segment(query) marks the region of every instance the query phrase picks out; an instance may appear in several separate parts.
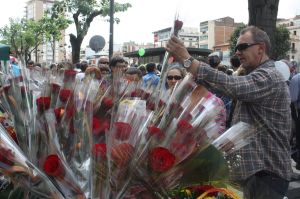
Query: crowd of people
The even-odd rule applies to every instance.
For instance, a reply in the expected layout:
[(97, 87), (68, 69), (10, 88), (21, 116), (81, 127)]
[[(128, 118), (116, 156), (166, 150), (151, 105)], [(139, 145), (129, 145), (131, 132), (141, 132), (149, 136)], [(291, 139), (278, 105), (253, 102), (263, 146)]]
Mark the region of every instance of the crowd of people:
[[(282, 198), (286, 195), (292, 174), (291, 161), (291, 155), (297, 164), (296, 169), (300, 170), (300, 88), (300, 74), (296, 72), (297, 64), (285, 61), (290, 68), (290, 77), (288, 81), (284, 81), (281, 75), (274, 67), (274, 61), (269, 58), (269, 54), (271, 47), (268, 35), (263, 31), (255, 27), (251, 26), (242, 30), (237, 42), (234, 56), (230, 59), (231, 67), (225, 67), (218, 56), (200, 57), (193, 58), (188, 52), (182, 41), (173, 35), (165, 48), (178, 60), (170, 65), (166, 73), (165, 92), (172, 92), (173, 88), (181, 82), (187, 73), (191, 73), (194, 77), (197, 86), (191, 95), (191, 107), (203, 98), (214, 98), (220, 107), (216, 120), (221, 132), (240, 121), (246, 122), (256, 127), (256, 132), (252, 136), (250, 144), (239, 151), (242, 158), (241, 166), (236, 169), (232, 178), (242, 186), (245, 198)], [(136, 63), (129, 65), (122, 56), (115, 56), (110, 59), (106, 56), (101, 56), (96, 65), (92, 65), (85, 61), (75, 64), (68, 63), (52, 64), (48, 69), (30, 60), (27, 64), (27, 69), (48, 70), (58, 72), (68, 67), (75, 68), (78, 72), (76, 76), (77, 81), (83, 81), (86, 75), (95, 74), (95, 78), (109, 77), (122, 74), (129, 81), (136, 81), (146, 85), (157, 86), (162, 77), (156, 62), (138, 66)], [(18, 76), (20, 72), (16, 59), (11, 59), (11, 66), (12, 74)], [(185, 64), (186, 60), (190, 60), (189, 64)]]

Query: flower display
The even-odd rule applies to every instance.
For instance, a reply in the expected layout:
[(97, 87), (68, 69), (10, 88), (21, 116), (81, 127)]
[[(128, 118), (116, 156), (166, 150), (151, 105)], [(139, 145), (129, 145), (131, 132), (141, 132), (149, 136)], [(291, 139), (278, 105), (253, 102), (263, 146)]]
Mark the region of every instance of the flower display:
[[(242, 122), (223, 132), (219, 132), (219, 125), (216, 120), (216, 116), (220, 110), (213, 99), (202, 99), (195, 103), (191, 99), (191, 94), (197, 86), (191, 74), (186, 75), (184, 79), (171, 90), (167, 92), (163, 86), (166, 80), (165, 73), (170, 56), (166, 52), (160, 82), (156, 87), (126, 80), (121, 73), (110, 77), (98, 76), (96, 80), (93, 75), (87, 75), (82, 82), (75, 79), (76, 71), (67, 69), (61, 74), (47, 74), (43, 75), (33, 72), (17, 79), (10, 78), (4, 89), (0, 103), (13, 119), (13, 128), (6, 128), (4, 122), (0, 122), (0, 171), (37, 198), (104, 198), (137, 198), (141, 197), (158, 198), (201, 198), (219, 196), (236, 199), (235, 195), (227, 189), (228, 179), (228, 174), (236, 163), (226, 157), (247, 144), (250, 133), (250, 126)], [(178, 34), (184, 23), (175, 18), (171, 34)], [(215, 180), (219, 186), (214, 185)]]

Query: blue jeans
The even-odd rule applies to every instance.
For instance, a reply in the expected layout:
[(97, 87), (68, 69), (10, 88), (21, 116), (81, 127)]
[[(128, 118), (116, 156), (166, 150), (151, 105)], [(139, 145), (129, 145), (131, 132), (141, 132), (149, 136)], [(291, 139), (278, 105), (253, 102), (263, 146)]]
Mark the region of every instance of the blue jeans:
[(286, 180), (280, 177), (273, 173), (266, 171), (261, 171), (246, 179), (241, 185), (242, 185), (244, 196), (245, 199), (283, 199), (287, 192), (289, 184), (289, 181)]

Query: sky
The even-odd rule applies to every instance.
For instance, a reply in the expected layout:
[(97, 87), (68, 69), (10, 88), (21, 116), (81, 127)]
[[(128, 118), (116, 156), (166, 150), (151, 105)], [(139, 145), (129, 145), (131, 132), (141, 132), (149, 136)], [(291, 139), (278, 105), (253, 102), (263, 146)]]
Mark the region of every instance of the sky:
[[(134, 41), (138, 43), (142, 43), (153, 42), (153, 32), (172, 26), (176, 12), (179, 13), (179, 19), (183, 21), (185, 27), (195, 27), (199, 28), (200, 21), (212, 20), (224, 17), (229, 16), (235, 19), (235, 22), (248, 22), (248, 0), (115, 0), (115, 2), (123, 3), (126, 2), (131, 3), (132, 7), (125, 12), (115, 14), (115, 17), (120, 18), (120, 23), (114, 25), (114, 44), (122, 44), (123, 42)], [(11, 0), (7, 1), (1, 1), (2, 7), (0, 14), (0, 27), (2, 27), (9, 22), (9, 18), (21, 18), (24, 14), (24, 8), (27, 0)], [(92, 23), (88, 33), (83, 42), (83, 45), (87, 45), (91, 37), (95, 35), (102, 35), (108, 43), (109, 35), (109, 23), (102, 18), (96, 17)], [(278, 18), (293, 18), (296, 14), (300, 15), (300, 0), (280, 0), (278, 14)], [(75, 33), (75, 29), (72, 26), (67, 29), (66, 34)]]

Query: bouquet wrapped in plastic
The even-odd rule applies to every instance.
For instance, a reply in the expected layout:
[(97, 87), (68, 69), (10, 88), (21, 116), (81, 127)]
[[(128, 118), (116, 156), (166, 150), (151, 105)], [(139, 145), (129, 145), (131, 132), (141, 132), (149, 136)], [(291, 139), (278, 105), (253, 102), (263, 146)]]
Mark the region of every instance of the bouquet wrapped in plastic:
[[(139, 198), (203, 198), (207, 196), (216, 196), (226, 198), (237, 198), (234, 192), (227, 189), (230, 183), (228, 175), (230, 171), (232, 161), (227, 161), (226, 157), (247, 144), (247, 140), (250, 133), (250, 127), (244, 123), (240, 123), (224, 132), (220, 132), (220, 125), (216, 119), (221, 109), (214, 98), (203, 98), (196, 103), (192, 103), (191, 94), (197, 86), (192, 76), (188, 75), (172, 90), (166, 91), (163, 87), (165, 79), (164, 73), (157, 88), (138, 82), (129, 82), (124, 78), (121, 71), (110, 79), (87, 74), (83, 81), (76, 81), (75, 76), (76, 72), (70, 68), (61, 73), (48, 73), (41, 75), (37, 72), (27, 73), (23, 72), (21, 77), (9, 78), (1, 96), (1, 105), (12, 123), (14, 132), (5, 126), (0, 128), (0, 163), (1, 171), (14, 182), (16, 188), (23, 187), (28, 196), (32, 195), (39, 198)], [(182, 23), (177, 20), (174, 24), (176, 33), (181, 29)]]

